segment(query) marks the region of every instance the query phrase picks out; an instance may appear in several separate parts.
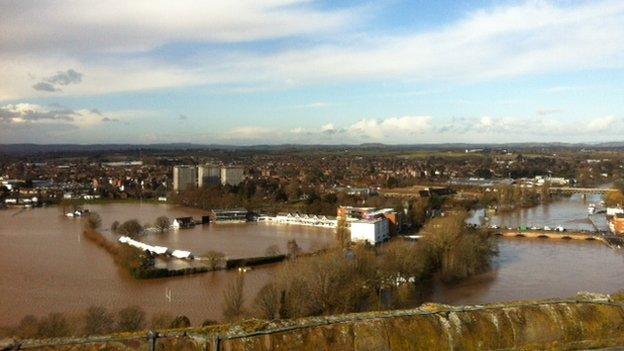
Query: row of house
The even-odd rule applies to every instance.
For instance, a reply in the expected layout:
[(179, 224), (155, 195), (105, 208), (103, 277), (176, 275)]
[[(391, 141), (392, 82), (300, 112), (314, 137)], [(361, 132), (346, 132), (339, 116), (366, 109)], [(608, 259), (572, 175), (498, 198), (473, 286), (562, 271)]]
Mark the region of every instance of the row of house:
[(284, 224), (300, 225), (309, 226), (319, 227), (336, 228), (338, 222), (336, 218), (329, 217), (321, 215), (314, 215), (294, 213), (281, 213), (275, 216), (261, 216), (257, 219), (260, 221)]

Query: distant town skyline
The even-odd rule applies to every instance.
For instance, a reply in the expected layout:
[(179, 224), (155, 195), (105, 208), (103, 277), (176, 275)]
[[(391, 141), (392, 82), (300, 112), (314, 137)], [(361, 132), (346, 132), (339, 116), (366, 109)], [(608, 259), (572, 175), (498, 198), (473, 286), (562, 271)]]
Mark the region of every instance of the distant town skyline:
[(387, 144), (624, 141), (624, 4), (621, 0), (563, 1), (349, 1), (278, 0), (260, 1), (97, 1), (6, 1), (0, 5), (0, 143), (190, 143), (246, 145), (269, 144), (342, 144), (383, 143)]

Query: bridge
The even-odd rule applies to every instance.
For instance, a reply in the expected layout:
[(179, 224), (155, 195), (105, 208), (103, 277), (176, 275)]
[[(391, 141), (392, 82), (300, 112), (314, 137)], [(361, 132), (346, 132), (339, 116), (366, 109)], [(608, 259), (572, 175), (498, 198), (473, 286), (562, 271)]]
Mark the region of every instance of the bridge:
[[(616, 191), (619, 189), (611, 188), (576, 187), (550, 186), (549, 191), (553, 193), (568, 194), (573, 194), (577, 193), (589, 195), (597, 194), (604, 195), (612, 191)], [(428, 188), (428, 186), (414, 186), (407, 188), (383, 189), (379, 191), (380, 194), (386, 197), (412, 198), (416, 197), (420, 197), (419, 192), (420, 190), (424, 190)], [(458, 191), (458, 194), (463, 195), (479, 195), (475, 192), (463, 191)], [(438, 188), (442, 188), (442, 186), (429, 186), (433, 189)]]
[(600, 241), (612, 248), (620, 249), (624, 247), (624, 237), (606, 233), (591, 231), (568, 231), (562, 232), (539, 230), (520, 231), (520, 230), (513, 229), (511, 230), (504, 230), (495, 232), (495, 235), (506, 237), (533, 238), (546, 239), (571, 240)]
[(566, 231), (562, 232), (541, 230), (532, 230), (524, 231), (512, 229), (513, 230), (504, 230), (494, 233), (497, 235), (505, 237), (514, 237), (537, 238), (542, 238), (566, 240), (592, 240), (605, 241), (604, 236), (597, 232), (581, 231)]
[(550, 187), (550, 191), (553, 192), (571, 194), (575, 193), (588, 194), (606, 194), (612, 191), (616, 191), (619, 189), (611, 188), (589, 188), (569, 187)]

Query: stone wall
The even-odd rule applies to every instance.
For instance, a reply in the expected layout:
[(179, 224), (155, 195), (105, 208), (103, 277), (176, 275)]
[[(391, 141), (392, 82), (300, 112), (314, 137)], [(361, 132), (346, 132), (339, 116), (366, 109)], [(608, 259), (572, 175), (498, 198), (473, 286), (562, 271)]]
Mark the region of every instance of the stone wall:
[(436, 304), (428, 304), (416, 309), (363, 313), (272, 322), (252, 320), (233, 325), (223, 325), (200, 328), (160, 331), (157, 338), (150, 338), (147, 333), (123, 334), (77, 339), (67, 339), (4, 341), (6, 349), (67, 350), (152, 350), (204, 350), (358, 350), (486, 350), (509, 349), (525, 350), (562, 349), (585, 349), (624, 346), (624, 303), (612, 300), (609, 296), (584, 293), (573, 299), (536, 301), (456, 307)]

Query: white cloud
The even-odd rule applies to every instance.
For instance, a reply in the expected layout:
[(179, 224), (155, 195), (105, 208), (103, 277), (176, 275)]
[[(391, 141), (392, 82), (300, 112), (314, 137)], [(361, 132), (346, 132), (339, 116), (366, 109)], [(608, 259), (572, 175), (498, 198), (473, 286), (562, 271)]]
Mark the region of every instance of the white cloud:
[(332, 134), (337, 132), (337, 130), (333, 124), (331, 123), (327, 123), (329, 124), (322, 125), (321, 128), (321, 132), (324, 133), (328, 134)]
[(621, 120), (613, 116), (589, 118), (578, 120), (564, 120), (542, 117), (498, 117), (485, 116), (477, 118), (468, 118), (458, 119), (449, 125), (440, 126), (437, 130), (438, 133), (453, 133), (458, 139), (465, 135), (480, 136), (486, 140), (492, 140), (500, 136), (506, 136), (506, 141), (515, 141), (521, 139), (527, 139), (536, 141), (543, 137), (560, 140), (565, 140), (572, 136), (576, 138), (593, 135), (597, 141), (607, 135), (620, 135), (623, 131), (624, 125)]
[[(364, 19), (360, 10), (316, 10), (314, 5), (303, 0), (241, 1), (233, 2), (197, 1), (137, 1), (120, 3), (112, 0), (100, 2), (16, 2), (0, 7), (0, 66), (4, 68), (0, 80), (0, 99), (15, 99), (53, 95), (88, 95), (204, 84), (243, 84), (245, 89), (260, 89), (265, 86), (282, 89), (306, 84), (360, 80), (386, 80), (470, 82), (545, 73), (624, 66), (624, 2), (617, 0), (590, 1), (559, 4), (547, 1), (529, 1), (516, 5), (500, 6), (468, 14), (460, 21), (429, 31), (397, 35), (369, 35), (365, 32), (352, 34), (358, 27), (352, 24)], [(169, 44), (195, 42), (202, 43), (252, 41), (302, 35), (315, 36), (313, 41), (304, 41), (295, 49), (276, 48), (260, 51), (237, 47), (206, 53), (198, 50), (184, 59), (183, 63), (164, 61), (148, 54), (127, 55)], [(85, 75), (81, 84), (63, 87), (63, 92), (53, 91), (53, 87), (39, 86), (44, 91), (35, 91), (29, 74), (41, 79), (69, 67)]]
[(421, 134), (429, 129), (432, 120), (430, 116), (405, 116), (403, 117), (394, 117), (383, 119), (363, 119), (358, 121), (347, 128), (347, 132), (354, 137), (361, 137), (379, 140), (390, 139), (395, 138), (400, 139)]
[(121, 0), (85, 1), (61, 1), (43, 0), (39, 1), (22, 1), (3, 4), (0, 13), (0, 45), (4, 52), (84, 53), (89, 52), (133, 52), (149, 50), (171, 43), (180, 42), (240, 42), (278, 38), (311, 33), (325, 32), (338, 27), (353, 23), (353, 14), (346, 10), (322, 11), (310, 6), (306, 0), (269, 0), (261, 1), (247, 0), (225, 1), (183, 0), (134, 0), (130, 2)]
[(619, 121), (613, 116), (604, 116), (606, 117), (595, 118), (587, 122), (586, 127), (580, 127), (588, 132), (604, 132), (608, 130), (614, 126)]
[(79, 109), (75, 110), (58, 104), (44, 105), (25, 103), (19, 103), (17, 104), (8, 104), (0, 107), (0, 122), (6, 129), (10, 129), (14, 125), (40, 125), (44, 127), (52, 125), (63, 125), (68, 127), (85, 129), (107, 122), (126, 122), (130, 120), (150, 115), (149, 111), (124, 111), (108, 112), (104, 114), (97, 109)]
[(274, 129), (266, 127), (256, 126), (240, 126), (242, 127), (237, 127), (225, 132), (220, 136), (223, 140), (236, 142), (245, 141), (250, 141), (267, 140), (277, 132)]

